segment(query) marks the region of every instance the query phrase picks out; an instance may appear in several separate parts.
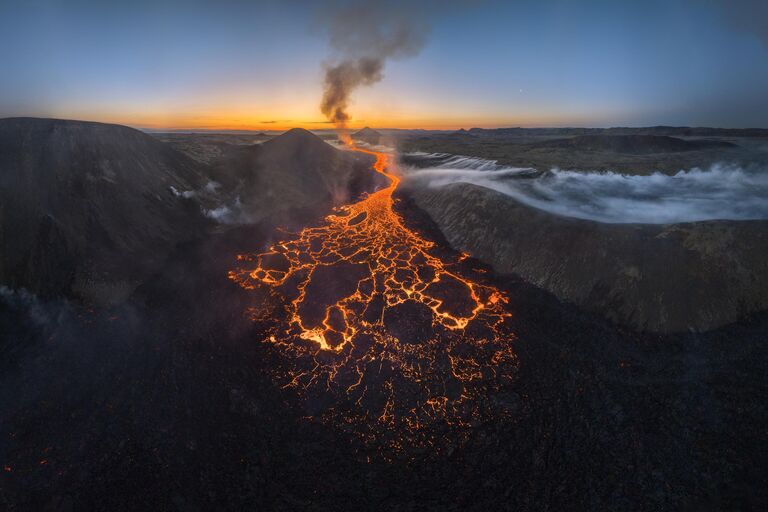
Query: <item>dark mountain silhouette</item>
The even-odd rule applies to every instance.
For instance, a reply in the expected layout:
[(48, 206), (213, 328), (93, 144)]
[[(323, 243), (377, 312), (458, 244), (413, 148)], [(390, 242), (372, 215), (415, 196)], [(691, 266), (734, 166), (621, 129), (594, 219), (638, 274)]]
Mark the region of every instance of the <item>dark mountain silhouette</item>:
[[(315, 216), (383, 184), (383, 177), (370, 170), (371, 157), (337, 150), (306, 130), (294, 129), (261, 145), (229, 146), (215, 166), (209, 166), (138, 130), (122, 126), (89, 122), (27, 118), (9, 118), (0, 122), (0, 284), (46, 296), (68, 296), (98, 303), (120, 302), (163, 263), (169, 252), (179, 243), (203, 235), (213, 223), (202, 212), (221, 221), (216, 212), (226, 211), (241, 221), (269, 220), (276, 222), (297, 212)], [(212, 178), (222, 186), (209, 187)]]
[(726, 137), (768, 137), (768, 128), (738, 128), (684, 127), (660, 126), (652, 126), (650, 127), (635, 127), (587, 128), (572, 127), (554, 128), (524, 128), (520, 127), (500, 128), (470, 128), (469, 133), (474, 135), (494, 137), (521, 136), (566, 136), (589, 135), (647, 135), (685, 137), (709, 137), (713, 136)]
[(537, 146), (551, 148), (570, 148), (589, 151), (605, 151), (623, 153), (657, 153), (691, 151), (716, 148), (728, 148), (737, 147), (732, 142), (711, 140), (685, 140), (673, 137), (653, 135), (582, 135), (569, 138), (552, 140), (540, 143)]
[(380, 143), (382, 136), (382, 134), (375, 130), (368, 127), (366, 127), (352, 134), (353, 139), (368, 143), (374, 145), (376, 145)]
[(160, 265), (173, 246), (200, 233), (206, 222), (197, 204), (182, 195), (180, 191), (192, 191), (204, 187), (207, 181), (205, 167), (146, 134), (123, 126), (89, 122), (28, 118), (7, 118), (0, 121), (0, 283), (46, 295), (76, 295), (89, 301), (110, 302), (122, 299), (146, 276)]
[(496, 161), (502, 165), (543, 169), (558, 168), (579, 171), (610, 171), (636, 175), (644, 175), (658, 172), (669, 174), (696, 167), (704, 169), (721, 162), (729, 162), (737, 165), (766, 164), (765, 139), (768, 135), (768, 130), (751, 129), (737, 130), (706, 128), (651, 127), (647, 128), (538, 128), (471, 129), (467, 132), (447, 132), (400, 136), (397, 144), (401, 153), (443, 153), (478, 157)]

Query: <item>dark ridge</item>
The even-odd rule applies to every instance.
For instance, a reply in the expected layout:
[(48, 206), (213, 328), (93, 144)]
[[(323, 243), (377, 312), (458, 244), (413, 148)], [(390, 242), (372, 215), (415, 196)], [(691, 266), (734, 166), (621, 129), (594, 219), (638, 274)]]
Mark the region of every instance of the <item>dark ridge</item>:
[(560, 216), (531, 207), (499, 192), (464, 182), (436, 188), (413, 188), (405, 191), (436, 223), (452, 247), (469, 253), (492, 266), (500, 273), (517, 275), (567, 301), (635, 329), (662, 332), (706, 331), (744, 319), (747, 315), (768, 309), (768, 270), (761, 257), (768, 249), (768, 220), (736, 221), (718, 220), (672, 224), (608, 224)]
[(324, 212), (332, 206), (343, 204), (365, 192), (373, 190), (384, 184), (381, 176), (370, 169), (373, 157), (334, 148), (309, 130), (294, 128), (262, 144), (242, 147), (216, 163), (214, 171), (215, 179), (226, 187), (239, 200), (251, 221), (257, 220), (299, 208), (316, 213)]
[(708, 140), (687, 140), (666, 136), (644, 135), (582, 135), (575, 137), (542, 142), (536, 145), (541, 147), (558, 148), (569, 148), (592, 151), (606, 151), (622, 153), (635, 153), (633, 154), (692, 151), (706, 149), (717, 149), (738, 147), (734, 144), (726, 141)]
[(130, 292), (134, 285), (160, 264), (175, 244), (195, 236), (203, 230), (206, 223), (198, 207), (180, 193), (202, 189), (207, 182), (205, 167), (147, 134), (129, 127), (93, 122), (30, 118), (8, 118), (0, 120), (0, 239), (0, 283), (46, 295), (76, 296), (94, 302), (111, 302)]
[(261, 145), (262, 151), (269, 153), (276, 152), (286, 151), (311, 157), (331, 157), (337, 150), (328, 144), (315, 134), (305, 129), (299, 128), (293, 128), (276, 137), (265, 142)]
[(578, 127), (548, 128), (526, 128), (518, 127), (487, 129), (475, 127), (470, 129), (469, 133), (474, 135), (495, 137), (518, 136), (566, 136), (589, 135), (648, 135), (690, 137), (695, 136), (700, 137), (709, 136), (732, 137), (768, 137), (768, 128), (746, 128), (740, 129), (701, 127), (686, 127), (655, 126), (651, 127), (635, 127), (589, 128)]
[(273, 140), (301, 137), (306, 140), (315, 139), (322, 141), (322, 139), (307, 129), (297, 127), (295, 128), (291, 128), (278, 136)]
[(379, 132), (369, 127), (365, 127), (352, 135), (353, 138), (367, 143), (375, 145), (380, 143), (382, 136)]

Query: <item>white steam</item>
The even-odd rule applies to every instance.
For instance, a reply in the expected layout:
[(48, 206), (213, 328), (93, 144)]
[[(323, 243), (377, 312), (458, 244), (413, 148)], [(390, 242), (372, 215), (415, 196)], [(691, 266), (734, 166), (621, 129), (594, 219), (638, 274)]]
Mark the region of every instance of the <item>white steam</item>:
[(231, 205), (224, 204), (212, 209), (202, 209), (205, 216), (221, 224), (242, 224), (247, 223), (248, 220), (246, 215), (244, 214), (242, 205), (239, 196), (237, 196)]
[(171, 185), (169, 189), (173, 195), (177, 197), (181, 197), (187, 199), (191, 199), (202, 195), (200, 194), (207, 195), (215, 194), (221, 186), (219, 183), (211, 180), (206, 185), (203, 189), (199, 190), (186, 190), (182, 191)]
[(465, 157), (449, 157), (445, 155), (422, 155), (429, 158), (442, 160), (436, 167), (411, 171), (407, 178), (412, 183), (434, 187), (460, 182), (474, 184), (498, 191), (530, 206), (559, 215), (608, 223), (644, 223), (659, 224), (722, 219), (735, 220), (768, 219), (768, 169), (745, 169), (737, 166), (715, 165), (705, 170), (696, 168), (669, 176), (658, 173), (645, 176), (633, 176), (610, 172), (580, 172), (554, 169), (545, 173), (530, 169), (503, 167), (491, 161)]

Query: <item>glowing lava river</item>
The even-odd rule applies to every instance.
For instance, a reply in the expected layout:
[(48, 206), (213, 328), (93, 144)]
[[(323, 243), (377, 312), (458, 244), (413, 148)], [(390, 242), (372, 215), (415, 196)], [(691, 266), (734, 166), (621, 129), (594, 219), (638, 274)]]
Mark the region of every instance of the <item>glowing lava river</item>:
[(250, 310), (253, 319), (265, 325), (265, 337), (282, 355), (280, 364), (274, 368), (274, 378), (285, 388), (294, 388), (305, 403), (307, 418), (342, 425), (362, 439), (395, 450), (409, 446), (441, 448), (441, 441), (466, 439), (472, 428), (490, 416), (505, 415), (503, 401), (494, 398), (494, 393), (512, 380), (517, 362), (511, 346), (514, 336), (506, 325), (506, 298), (497, 288), (466, 276), (473, 272), (461, 263), (465, 255), (448, 262), (435, 255), (435, 244), (408, 228), (395, 208), (393, 195), (400, 179), (390, 171), (390, 154), (353, 147), (349, 149), (375, 156), (374, 170), (389, 178), (389, 185), (353, 204), (339, 208), (319, 226), (307, 228), (259, 254), (238, 255), (240, 267), (228, 273), (231, 280), (248, 289), (267, 289), (268, 305)]

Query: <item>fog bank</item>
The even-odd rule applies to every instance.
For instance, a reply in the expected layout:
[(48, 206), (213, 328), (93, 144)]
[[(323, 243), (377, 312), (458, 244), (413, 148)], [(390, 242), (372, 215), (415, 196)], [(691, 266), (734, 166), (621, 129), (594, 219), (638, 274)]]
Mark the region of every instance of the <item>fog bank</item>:
[(434, 166), (424, 169), (412, 169), (407, 172), (408, 182), (420, 186), (438, 187), (457, 182), (471, 183), (498, 191), (530, 206), (564, 216), (609, 223), (641, 223), (662, 224), (720, 219), (737, 220), (768, 219), (768, 169), (739, 167), (734, 165), (718, 164), (706, 169), (683, 170), (674, 175), (655, 174), (643, 176), (626, 175), (612, 172), (582, 172), (554, 169), (543, 172), (528, 168), (503, 167), (491, 161), (475, 158), (444, 155), (422, 155), (437, 162)]

